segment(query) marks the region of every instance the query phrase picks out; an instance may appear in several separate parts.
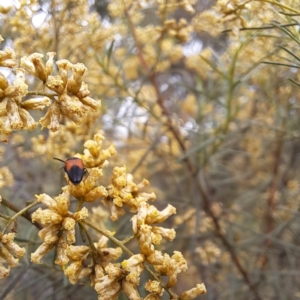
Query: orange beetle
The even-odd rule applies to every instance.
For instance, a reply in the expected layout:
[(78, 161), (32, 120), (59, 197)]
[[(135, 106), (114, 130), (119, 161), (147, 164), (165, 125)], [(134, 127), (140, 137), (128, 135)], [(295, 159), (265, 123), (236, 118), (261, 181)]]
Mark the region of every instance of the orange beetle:
[(54, 159), (65, 163), (64, 169), (67, 174), (69, 179), (74, 185), (78, 185), (82, 180), (85, 173), (86, 173), (86, 168), (85, 170), (84, 165), (82, 159), (75, 157), (71, 157), (73, 158), (69, 158), (65, 161), (58, 158), (52, 158)]

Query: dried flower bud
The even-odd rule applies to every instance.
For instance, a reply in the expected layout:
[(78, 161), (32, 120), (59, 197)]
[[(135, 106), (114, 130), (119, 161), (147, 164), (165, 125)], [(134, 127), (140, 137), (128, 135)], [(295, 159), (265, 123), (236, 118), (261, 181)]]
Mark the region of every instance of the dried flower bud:
[(29, 57), (33, 64), (35, 68), (35, 70), (34, 74), (41, 80), (45, 83), (47, 79), (46, 70), (44, 65), (42, 61), (43, 55), (39, 53), (34, 53), (29, 56), (31, 57)]
[(23, 127), (23, 123), (20, 116), (18, 106), (14, 99), (7, 99), (6, 109), (9, 122), (11, 128), (17, 130), (22, 128)]
[(101, 248), (97, 246), (99, 245), (95, 243), (95, 248), (96, 246), (97, 252), (98, 252), (101, 259), (104, 263), (114, 261), (118, 259), (122, 254), (122, 250), (120, 247), (114, 248)]
[(176, 214), (176, 208), (169, 204), (168, 205), (165, 209), (160, 212), (153, 206), (151, 205), (149, 210), (148, 211), (146, 221), (147, 224), (160, 223), (164, 221), (173, 214)]
[(49, 74), (48, 79), (46, 85), (49, 89), (54, 91), (55, 92), (60, 95), (63, 93), (64, 89), (65, 88), (64, 83), (62, 79), (59, 75), (55, 76), (50, 76)]
[(90, 107), (95, 111), (99, 110), (98, 109), (101, 105), (101, 100), (96, 100), (90, 97), (87, 97), (83, 98), (79, 98), (80, 101), (85, 105)]
[(77, 221), (83, 220), (87, 218), (88, 216), (88, 211), (86, 207), (83, 207), (80, 211), (76, 212), (73, 214), (73, 218)]
[(138, 286), (140, 283), (140, 278), (141, 274), (144, 270), (144, 266), (143, 264), (139, 264), (134, 268), (131, 269), (130, 273), (126, 276), (126, 280), (132, 283), (133, 285)]
[(82, 269), (82, 265), (81, 261), (75, 261), (70, 264), (64, 272), (64, 274), (68, 277), (71, 284), (76, 284), (76, 283), (78, 280), (80, 273)]
[(94, 289), (95, 289), (98, 295), (98, 299), (105, 300), (117, 300), (122, 289), (121, 290), (121, 286), (119, 282), (115, 282), (115, 279), (112, 280), (108, 278), (107, 274), (106, 276), (103, 277), (99, 279), (99, 282), (96, 282)]
[(152, 254), (154, 251), (154, 246), (152, 245), (151, 234), (151, 226), (147, 225), (141, 225), (140, 228), (140, 232), (139, 230), (140, 235), (139, 242), (141, 253), (145, 254), (146, 256)]
[(56, 211), (57, 213), (57, 202), (52, 198), (48, 195), (44, 193), (43, 194), (37, 195), (36, 196), (37, 200), (45, 205), (50, 209)]
[(159, 245), (161, 243), (162, 237), (160, 234), (158, 234), (151, 232), (151, 240), (154, 245)]
[(56, 63), (58, 67), (59, 71), (59, 75), (60, 77), (63, 82), (64, 89), (68, 81), (68, 73), (70, 66), (70, 62), (67, 60), (63, 59), (63, 60), (56, 61)]
[(32, 130), (36, 128), (37, 126), (37, 124), (33, 118), (27, 110), (20, 108), (19, 111), (20, 116), (23, 123), (23, 128), (25, 129)]
[(1, 257), (7, 262), (10, 267), (16, 267), (19, 261), (18, 259), (14, 258), (12, 254), (5, 248), (0, 246), (0, 257)]
[(89, 202), (93, 202), (101, 197), (107, 197), (108, 193), (105, 187), (101, 186), (97, 186), (89, 192), (84, 196), (84, 201)]
[(81, 101), (81, 98), (84, 98), (90, 95), (90, 91), (88, 89), (88, 85), (86, 83), (82, 82), (82, 84), (80, 90), (76, 95)]
[(21, 102), (21, 107), (27, 110), (42, 110), (46, 107), (44, 106), (49, 106), (51, 103), (50, 99), (47, 97), (43, 97), (39, 98), (32, 98), (27, 100), (23, 102)]
[[(97, 168), (93, 168), (89, 173), (88, 177), (77, 185), (70, 184), (70, 189), (71, 193), (74, 197), (78, 199), (80, 197), (84, 196), (90, 192), (94, 187), (99, 177), (103, 174), (101, 169)], [(94, 195), (95, 197), (98, 193), (107, 194), (107, 193), (103, 187), (102, 188), (98, 188), (94, 193), (96, 193)], [(94, 197), (91, 193), (90, 198)]]
[(198, 296), (204, 294), (206, 294), (206, 289), (204, 284), (202, 282), (201, 284), (197, 284), (196, 287), (184, 292), (180, 295), (180, 299), (187, 300), (195, 299)]
[(174, 229), (170, 229), (154, 226), (153, 225), (152, 230), (153, 233), (161, 235), (162, 237), (167, 239), (171, 241), (173, 241), (176, 236), (176, 231)]
[(127, 271), (129, 271), (133, 268), (134, 268), (139, 264), (143, 263), (145, 259), (144, 255), (142, 254), (138, 254), (131, 256), (128, 260), (124, 260), (121, 264), (123, 269)]
[(75, 221), (74, 219), (70, 217), (66, 217), (66, 219), (65, 217), (62, 223), (62, 226), (67, 230), (71, 230), (75, 228)]
[(109, 264), (105, 267), (106, 274), (107, 273), (109, 278), (118, 278), (122, 276), (123, 274), (123, 270), (116, 265), (115, 265), (111, 263)]
[(10, 253), (19, 258), (24, 256), (25, 252), (25, 248), (22, 248), (13, 241), (15, 236), (15, 233), (7, 233), (9, 234), (4, 234), (1, 239), (1, 241), (3, 245)]
[(164, 261), (165, 258), (161, 251), (159, 251), (155, 250), (155, 251), (146, 257), (147, 262), (153, 265), (162, 265)]
[(178, 273), (182, 271), (186, 271), (187, 269), (187, 263), (183, 256), (181, 252), (177, 251), (172, 252), (174, 253), (171, 258), (173, 262), (174, 262), (178, 271)]
[(63, 219), (62, 216), (49, 209), (41, 210), (43, 209), (39, 208), (32, 214), (32, 221), (34, 222), (36, 221), (41, 223), (44, 225), (58, 224), (62, 222)]
[(94, 140), (89, 140), (85, 142), (84, 147), (88, 149), (84, 149), (84, 154), (82, 157), (84, 164), (87, 168), (100, 167), (101, 169), (105, 163), (106, 159), (110, 157), (116, 153), (116, 151), (114, 145), (112, 145), (107, 149), (102, 149), (102, 142), (104, 138), (103, 134), (98, 133), (94, 135)]
[(71, 97), (66, 94), (62, 94), (59, 98), (59, 105), (61, 114), (64, 115), (71, 120), (77, 125), (80, 125), (82, 122), (82, 120), (85, 115), (87, 111), (87, 109), (79, 100), (75, 95)]
[(60, 116), (60, 110), (59, 106), (56, 101), (53, 101), (50, 106), (45, 116), (40, 119), (39, 122), (41, 124), (42, 128), (47, 127), (53, 132), (57, 131), (58, 130), (60, 126), (59, 122)]
[(66, 253), (67, 247), (67, 242), (64, 236), (61, 236), (58, 241), (57, 246), (57, 257), (55, 261), (55, 264), (63, 266), (68, 264), (67, 263), (69, 262), (69, 258), (68, 258)]
[(78, 279), (82, 279), (90, 275), (91, 275), (92, 271), (92, 268), (86, 267), (88, 268), (83, 268), (80, 273)]
[(87, 246), (75, 246), (71, 245), (67, 247), (67, 251), (66, 253), (69, 259), (73, 261), (81, 261), (86, 257), (89, 252), (89, 247)]
[(20, 58), (22, 59), (21, 60), (20, 65), (21, 67), (26, 69), (30, 74), (35, 74), (35, 67), (31, 59), (29, 58), (31, 57), (24, 56)]
[(93, 140), (89, 140), (84, 143), (84, 147), (88, 149), (90, 154), (94, 157), (95, 157), (95, 158), (99, 156), (101, 149), (101, 145), (95, 141)]
[(139, 294), (136, 288), (132, 283), (127, 281), (128, 280), (122, 280), (122, 288), (124, 293), (125, 293), (129, 300), (140, 300), (142, 299)]
[(38, 235), (45, 243), (49, 243), (51, 244), (56, 242), (58, 238), (57, 236), (57, 232), (61, 227), (61, 225), (59, 224), (53, 224), (55, 225), (50, 225), (45, 227), (39, 231)]
[(53, 69), (54, 57), (56, 53), (54, 52), (49, 52), (47, 53), (48, 59), (46, 63), (46, 76), (49, 77), (47, 76), (51, 75)]
[(153, 280), (147, 280), (149, 281), (145, 284), (145, 288), (148, 292), (157, 294), (157, 295), (161, 296), (163, 293), (164, 289), (161, 287), (160, 282)]
[(69, 93), (76, 94), (78, 93), (81, 87), (82, 82), (82, 78), (84, 73), (87, 69), (82, 63), (77, 63), (77, 64), (72, 66), (72, 75), (67, 84), (67, 89)]
[(69, 230), (67, 230), (65, 231), (67, 240), (69, 244), (74, 244), (76, 241), (76, 234), (75, 227), (73, 229)]
[(177, 282), (177, 274), (183, 271), (186, 271), (187, 267), (187, 264), (181, 252), (177, 251), (174, 251), (174, 253), (171, 258), (168, 254), (164, 254), (165, 259), (164, 260), (163, 265), (158, 265), (154, 266), (155, 270), (161, 274), (162, 275), (166, 275), (170, 278), (168, 278), (167, 286), (169, 287), (173, 287)]
[(53, 247), (54, 247), (55, 243), (51, 244), (50, 243), (46, 243), (44, 242), (37, 248), (35, 252), (31, 254), (31, 260), (32, 262), (37, 264), (41, 264), (41, 259), (49, 252), (50, 252)]
[(57, 203), (57, 211), (60, 215), (65, 217), (68, 216), (68, 212), (70, 205), (70, 195), (69, 190), (65, 190), (62, 194), (60, 194), (56, 197), (54, 198)]

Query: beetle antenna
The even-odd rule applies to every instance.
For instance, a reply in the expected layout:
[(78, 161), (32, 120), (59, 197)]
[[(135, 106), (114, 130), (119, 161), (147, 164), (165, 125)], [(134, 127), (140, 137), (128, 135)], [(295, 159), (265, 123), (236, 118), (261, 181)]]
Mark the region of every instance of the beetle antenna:
[(65, 163), (65, 161), (61, 159), (57, 158), (52, 158), (55, 160), (61, 161), (61, 162)]

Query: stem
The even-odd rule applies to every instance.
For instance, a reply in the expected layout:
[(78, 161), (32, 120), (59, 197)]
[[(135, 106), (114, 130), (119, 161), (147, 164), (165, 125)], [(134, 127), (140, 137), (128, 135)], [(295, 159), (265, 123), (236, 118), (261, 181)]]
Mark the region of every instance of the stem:
[(92, 250), (92, 257), (94, 261), (95, 265), (96, 264), (98, 259), (96, 258), (98, 257), (97, 252), (91, 237), (88, 232), (88, 231), (82, 221), (78, 221), (78, 223), (81, 228), (84, 232), (89, 242), (90, 246)]
[(256, 1), (269, 3), (275, 6), (277, 6), (283, 9), (286, 9), (293, 12), (297, 14), (299, 14), (299, 10), (294, 9), (290, 7), (280, 3), (276, 1), (268, 0), (256, 0)]
[(121, 241), (123, 245), (124, 244), (125, 244), (132, 240), (137, 236), (135, 235), (131, 235), (133, 236), (128, 237)]
[(86, 220), (82, 220), (81, 223), (85, 224), (105, 236), (118, 246), (129, 256), (133, 256), (135, 254), (129, 250), (123, 243), (114, 237), (109, 233), (107, 231), (97, 227), (90, 222)]
[[(33, 202), (18, 212), (13, 216), (12, 216), (8, 222), (5, 226), (3, 230), (2, 229), (2, 234), (6, 233), (5, 232), (12, 222), (13, 222), (20, 216), (27, 212), (27, 210), (31, 208), (37, 204), (39, 203), (37, 199), (36, 201)], [(3, 203), (3, 198), (2, 201)]]
[(6, 220), (10, 220), (10, 217), (2, 214), (0, 214), (0, 217), (6, 219)]

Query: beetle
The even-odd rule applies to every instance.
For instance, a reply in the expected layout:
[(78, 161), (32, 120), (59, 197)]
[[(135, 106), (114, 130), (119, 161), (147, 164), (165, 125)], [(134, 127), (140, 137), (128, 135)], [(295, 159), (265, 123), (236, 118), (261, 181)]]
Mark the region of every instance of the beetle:
[(71, 157), (64, 161), (64, 160), (57, 158), (52, 158), (54, 159), (62, 162), (65, 163), (64, 169), (67, 174), (69, 179), (74, 185), (78, 185), (82, 180), (86, 172), (86, 168), (84, 168), (84, 165), (82, 159), (75, 157)]

